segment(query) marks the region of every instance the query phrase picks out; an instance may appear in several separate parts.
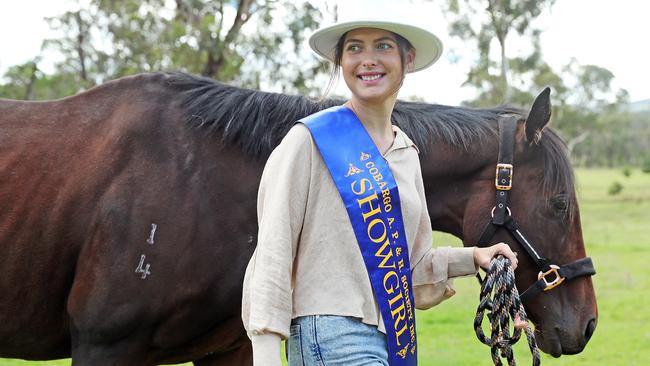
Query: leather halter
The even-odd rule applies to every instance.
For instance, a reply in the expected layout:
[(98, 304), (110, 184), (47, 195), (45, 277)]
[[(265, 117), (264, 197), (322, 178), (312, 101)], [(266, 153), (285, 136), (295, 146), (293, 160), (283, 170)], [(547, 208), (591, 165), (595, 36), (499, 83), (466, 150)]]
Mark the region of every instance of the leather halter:
[(526, 302), (544, 291), (550, 290), (568, 280), (578, 277), (595, 275), (596, 272), (590, 257), (586, 257), (569, 264), (560, 266), (555, 264), (549, 259), (543, 257), (526, 237), (513, 217), (508, 205), (508, 193), (512, 187), (513, 181), (513, 163), (516, 127), (518, 118), (514, 116), (508, 116), (498, 120), (499, 134), (499, 151), (496, 169), (496, 204), (492, 211), (492, 218), (484, 230), (478, 242), (478, 246), (484, 247), (489, 245), (492, 238), (499, 228), (503, 228), (507, 230), (528, 254), (540, 270), (537, 281), (521, 294), (521, 301)]

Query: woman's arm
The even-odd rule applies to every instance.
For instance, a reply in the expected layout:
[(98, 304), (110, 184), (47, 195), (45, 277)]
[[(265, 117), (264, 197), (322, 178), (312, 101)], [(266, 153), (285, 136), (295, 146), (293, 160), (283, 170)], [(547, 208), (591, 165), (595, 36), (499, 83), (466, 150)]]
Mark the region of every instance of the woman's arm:
[(254, 359), (266, 365), (280, 364), (280, 340), (288, 338), (292, 311), (292, 277), (293, 263), (303, 222), (310, 181), (312, 144), (308, 129), (301, 125), (295, 125), (267, 160), (261, 181), (258, 196), (258, 219), (259, 227), (257, 247), (249, 263), (244, 281), (242, 308), (242, 321), (253, 343)]
[(418, 169), (416, 176), (416, 188), (422, 202), (422, 208), (414, 244), (414, 253), (412, 265), (412, 276), (416, 309), (427, 309), (454, 295), (453, 278), (477, 274), (478, 266), (486, 268), (495, 255), (502, 254), (509, 258), (515, 268), (517, 263), (516, 256), (506, 244), (501, 243), (485, 248), (472, 247), (458, 248), (444, 247), (432, 248), (432, 229), (426, 203), (426, 199), (420, 170)]

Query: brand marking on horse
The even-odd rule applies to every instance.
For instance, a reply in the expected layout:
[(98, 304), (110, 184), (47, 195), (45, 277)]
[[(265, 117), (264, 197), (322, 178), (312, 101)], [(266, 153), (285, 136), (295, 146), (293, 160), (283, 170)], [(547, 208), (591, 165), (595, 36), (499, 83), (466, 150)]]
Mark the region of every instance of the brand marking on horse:
[(189, 152), (185, 159), (184, 163), (184, 167), (185, 169), (189, 169), (194, 160), (194, 154), (190, 153)]
[(155, 232), (157, 228), (157, 224), (153, 223), (151, 225), (151, 230), (149, 238), (147, 239), (147, 243), (149, 243), (151, 245), (155, 244), (154, 243), (154, 238)]
[(141, 279), (146, 279), (147, 275), (149, 275), (152, 273), (148, 270), (150, 269), (150, 264), (146, 264), (146, 265), (143, 269), (144, 262), (146, 257), (143, 253), (140, 258), (139, 264), (137, 268), (135, 269), (135, 273), (142, 273)]

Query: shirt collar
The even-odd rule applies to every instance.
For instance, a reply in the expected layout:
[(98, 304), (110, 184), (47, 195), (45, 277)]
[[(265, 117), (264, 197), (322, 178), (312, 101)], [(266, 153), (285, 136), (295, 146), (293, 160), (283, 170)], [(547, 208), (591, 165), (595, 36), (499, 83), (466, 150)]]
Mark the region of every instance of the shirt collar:
[(386, 155), (393, 151), (406, 148), (413, 147), (419, 155), (420, 152), (417, 146), (413, 142), (399, 127), (395, 125), (391, 125), (392, 129), (395, 134), (395, 138), (391, 146), (384, 155)]

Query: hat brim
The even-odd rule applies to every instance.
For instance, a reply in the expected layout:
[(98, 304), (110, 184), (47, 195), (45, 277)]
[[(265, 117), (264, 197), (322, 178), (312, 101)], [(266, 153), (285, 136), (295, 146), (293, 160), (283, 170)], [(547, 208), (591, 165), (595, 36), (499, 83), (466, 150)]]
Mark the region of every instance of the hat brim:
[(440, 58), (443, 48), (442, 43), (438, 37), (428, 31), (418, 27), (405, 24), (385, 21), (367, 21), (361, 20), (335, 24), (322, 28), (313, 33), (309, 40), (310, 47), (320, 56), (334, 63), (335, 49), (336, 45), (341, 36), (352, 30), (360, 28), (376, 28), (386, 30), (398, 34), (408, 40), (416, 50), (416, 55), (414, 61), (414, 66), (412, 72), (418, 71), (428, 67), (434, 63)]

